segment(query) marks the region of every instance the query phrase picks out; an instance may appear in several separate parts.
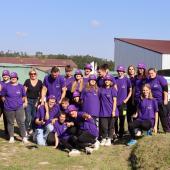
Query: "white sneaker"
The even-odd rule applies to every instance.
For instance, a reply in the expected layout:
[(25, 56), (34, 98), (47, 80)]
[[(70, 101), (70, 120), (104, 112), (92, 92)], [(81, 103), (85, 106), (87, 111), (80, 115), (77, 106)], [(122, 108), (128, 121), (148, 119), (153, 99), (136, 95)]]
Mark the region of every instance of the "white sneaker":
[(22, 141), (24, 144), (28, 144), (29, 142), (27, 138), (28, 137), (23, 137)]
[(140, 137), (142, 134), (142, 133), (139, 129), (136, 134), (136, 136)]
[(100, 143), (97, 139), (96, 142), (94, 144), (94, 150), (98, 150), (100, 146)]
[(92, 154), (92, 153), (94, 149), (89, 147), (87, 147), (85, 148), (86, 154)]
[(104, 146), (111, 146), (111, 139), (109, 137), (106, 141)]
[(69, 153), (68, 155), (71, 157), (74, 156), (78, 156), (82, 153), (80, 151), (76, 149), (72, 149)]
[(100, 143), (101, 146), (104, 146), (106, 142), (106, 139), (105, 138), (103, 139), (102, 140)]
[(15, 143), (14, 137), (10, 137), (9, 142), (10, 143)]

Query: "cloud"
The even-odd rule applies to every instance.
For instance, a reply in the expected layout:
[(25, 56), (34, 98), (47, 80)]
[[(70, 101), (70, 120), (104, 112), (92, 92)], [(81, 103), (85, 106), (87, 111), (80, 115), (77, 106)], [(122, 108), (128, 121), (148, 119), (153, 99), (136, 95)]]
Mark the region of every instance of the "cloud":
[(29, 35), (25, 32), (22, 32), (18, 31), (17, 33), (16, 31), (16, 36), (19, 38), (23, 38), (28, 36)]
[(93, 28), (97, 28), (101, 26), (101, 22), (95, 19), (91, 21), (91, 25)]

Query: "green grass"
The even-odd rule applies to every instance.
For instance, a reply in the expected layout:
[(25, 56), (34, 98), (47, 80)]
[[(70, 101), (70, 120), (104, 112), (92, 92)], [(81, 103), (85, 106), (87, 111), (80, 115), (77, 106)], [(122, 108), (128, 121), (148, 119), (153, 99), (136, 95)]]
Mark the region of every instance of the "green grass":
[[(23, 145), (19, 140), (14, 144), (9, 144), (2, 134), (2, 129), (0, 129), (0, 170), (55, 170), (118, 170), (141, 169), (170, 169), (170, 135), (166, 135), (160, 134), (156, 136), (150, 137), (145, 137), (139, 140), (138, 139), (138, 144), (132, 147), (128, 147), (124, 144), (127, 142), (127, 139), (116, 143), (110, 147), (102, 147), (91, 155), (87, 155), (84, 153), (77, 157), (68, 157), (68, 153), (59, 150), (52, 147), (40, 147), (34, 148), (29, 146), (38, 146), (31, 142), (29, 145)], [(0, 120), (0, 127), (2, 127), (2, 120)]]

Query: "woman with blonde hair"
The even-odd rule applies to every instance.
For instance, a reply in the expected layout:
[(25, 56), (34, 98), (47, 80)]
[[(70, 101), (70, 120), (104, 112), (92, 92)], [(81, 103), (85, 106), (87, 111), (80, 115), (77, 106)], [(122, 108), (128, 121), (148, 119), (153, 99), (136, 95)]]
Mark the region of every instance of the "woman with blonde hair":
[(29, 72), (29, 79), (26, 80), (24, 84), (24, 87), (26, 92), (28, 103), (27, 107), (26, 108), (26, 118), (25, 123), (27, 132), (31, 134), (33, 129), (34, 129), (33, 123), (36, 112), (36, 108), (38, 101), (40, 97), (40, 93), (42, 88), (42, 81), (38, 79), (37, 72), (35, 68), (31, 68), (31, 70)]
[(148, 135), (151, 135), (151, 130), (152, 128), (154, 132), (157, 133), (158, 115), (158, 104), (156, 100), (152, 96), (151, 88), (149, 84), (145, 84), (142, 88), (142, 92), (141, 97), (139, 104), (137, 108), (137, 113), (133, 116), (136, 117), (136, 120), (135, 120), (129, 124), (129, 131), (131, 135), (131, 139), (128, 143), (129, 146), (132, 145), (136, 144), (137, 141), (135, 139), (135, 129), (137, 128), (141, 130), (145, 130), (145, 131), (149, 132)]

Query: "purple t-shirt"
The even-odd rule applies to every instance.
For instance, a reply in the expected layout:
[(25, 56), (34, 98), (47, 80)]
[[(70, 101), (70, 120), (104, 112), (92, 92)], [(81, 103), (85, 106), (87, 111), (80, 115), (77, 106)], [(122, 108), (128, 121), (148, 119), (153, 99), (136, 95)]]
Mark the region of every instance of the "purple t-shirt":
[(81, 94), (81, 98), (83, 102), (82, 107), (82, 111), (83, 111), (91, 115), (91, 116), (98, 117), (99, 117), (100, 106), (99, 93), (99, 88), (97, 92), (95, 89), (86, 90), (88, 89), (83, 89), (82, 93)]
[(50, 76), (52, 75), (49, 75), (45, 76), (43, 83), (43, 85), (47, 88), (47, 92), (46, 96), (48, 97), (50, 95), (55, 95), (55, 96), (58, 102), (61, 98), (62, 90), (63, 87), (65, 87), (65, 81), (63, 76), (60, 75), (56, 78), (54, 79)]
[(85, 88), (89, 80), (89, 77), (84, 77), (83, 80), (84, 86)]
[(58, 121), (56, 121), (54, 125), (54, 127), (53, 132), (57, 132), (58, 136), (59, 139), (63, 139), (67, 140), (70, 136), (67, 130), (68, 128), (65, 123), (61, 123)]
[(162, 76), (157, 75), (154, 79), (148, 79), (147, 83), (149, 83), (151, 87), (151, 89), (153, 96), (158, 102), (158, 103), (162, 103), (163, 101), (163, 87), (167, 86), (168, 84), (166, 79)]
[(135, 76), (134, 84), (135, 90), (134, 98), (137, 103), (140, 101), (142, 87), (145, 83), (146, 85), (147, 79), (148, 78), (140, 79), (137, 77), (139, 76)]
[[(113, 105), (113, 98), (116, 97), (117, 99), (117, 90), (113, 87), (109, 88), (101, 88), (100, 91), (100, 102), (101, 102), (100, 106), (100, 110), (99, 117), (112, 117)], [(117, 107), (116, 108), (116, 116), (120, 115), (119, 114)]]
[(154, 125), (155, 117), (155, 113), (158, 112), (158, 104), (156, 100), (157, 99), (152, 98), (154, 99), (145, 99), (147, 98), (144, 99), (139, 102), (138, 109), (139, 110), (138, 117), (137, 119), (140, 120), (151, 120), (152, 124), (152, 126)]
[(37, 128), (42, 128), (50, 123), (51, 123), (52, 119), (57, 118), (59, 115), (60, 110), (59, 105), (55, 105), (49, 112), (49, 118), (50, 119), (46, 120), (45, 119), (46, 110), (44, 105), (41, 105), (38, 109), (36, 114), (35, 119), (39, 118), (37, 119), (42, 120), (46, 123), (45, 124), (44, 126), (40, 125), (37, 125)]
[(65, 75), (65, 83), (68, 91), (72, 91), (71, 90), (72, 85), (75, 80), (76, 79), (72, 76), (73, 77), (66, 77)]
[(80, 126), (80, 130), (81, 130), (85, 131), (89, 133), (95, 137), (98, 137), (99, 136), (99, 132), (95, 123), (92, 117), (91, 119), (85, 120), (83, 120), (83, 122)]
[[(98, 87), (103, 87), (104, 85), (104, 77), (98, 77), (97, 79), (97, 83)], [(112, 81), (114, 86), (116, 83), (114, 76), (112, 76)]]
[(5, 110), (10, 111), (14, 111), (19, 109), (23, 107), (23, 102), (22, 98), (26, 96), (26, 93), (23, 85), (19, 84), (15, 85), (10, 84), (12, 83), (7, 83), (3, 88), (1, 94), (4, 98), (5, 96), (4, 106)]
[(129, 89), (132, 88), (131, 82), (130, 82), (129, 78), (125, 77), (121, 78), (117, 77), (115, 78), (118, 90), (117, 97), (117, 104), (118, 106), (123, 104), (123, 102), (126, 98), (128, 94)]

